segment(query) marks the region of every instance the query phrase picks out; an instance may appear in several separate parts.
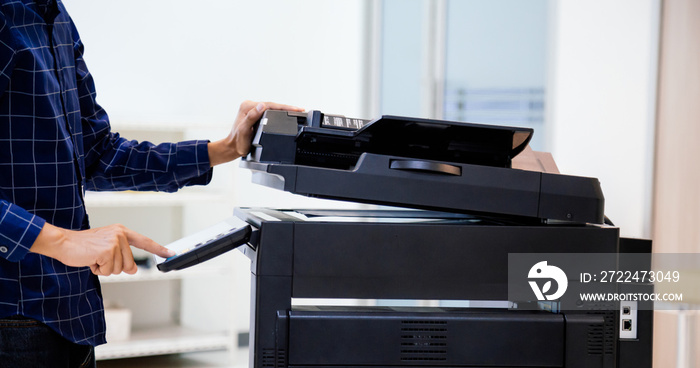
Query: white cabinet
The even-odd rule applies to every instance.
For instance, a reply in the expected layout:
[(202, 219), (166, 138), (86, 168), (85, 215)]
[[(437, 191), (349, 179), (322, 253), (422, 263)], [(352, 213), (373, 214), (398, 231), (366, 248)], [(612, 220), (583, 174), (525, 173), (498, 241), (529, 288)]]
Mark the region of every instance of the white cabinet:
[[(185, 270), (162, 273), (154, 267), (141, 266), (135, 275), (124, 274), (100, 277), (106, 307), (115, 306), (131, 318), (129, 323), (119, 317), (111, 320), (108, 312), (108, 331), (124, 330), (131, 331), (127, 339), (114, 339), (96, 349), (97, 360), (210, 350), (229, 350), (233, 361), (246, 361), (245, 350), (238, 350), (238, 335), (248, 332), (250, 263), (240, 252), (233, 251), (207, 262)], [(176, 193), (120, 192), (86, 193), (86, 204), (92, 227), (96, 227), (119, 223), (164, 245), (218, 222), (232, 215), (234, 204), (233, 176), (237, 166), (229, 164), (217, 167), (210, 186), (185, 188)], [(157, 143), (196, 139), (217, 139), (227, 134), (229, 128), (205, 128), (188, 126), (116, 125), (115, 130), (128, 139), (147, 140)], [(151, 255), (135, 249), (134, 256), (138, 259), (148, 259)]]
[[(207, 350), (233, 349), (236, 337), (233, 324), (228, 321), (217, 326), (200, 326), (188, 322), (188, 317), (183, 314), (187, 296), (185, 282), (196, 279), (208, 279), (216, 283), (221, 283), (222, 279), (232, 277), (230, 258), (218, 266), (200, 266), (187, 271), (175, 272), (164, 274), (154, 269), (141, 269), (134, 275), (125, 275), (101, 277), (103, 291), (107, 305), (113, 304), (129, 311), (131, 315), (130, 336), (126, 340), (110, 341), (105, 345), (97, 347), (96, 352), (97, 360), (177, 353)], [(220, 303), (231, 302), (225, 295), (214, 295), (205, 302)], [(115, 326), (121, 320), (111, 320), (107, 312), (107, 329), (122, 329), (126, 326)], [(216, 291), (211, 294), (221, 294)]]

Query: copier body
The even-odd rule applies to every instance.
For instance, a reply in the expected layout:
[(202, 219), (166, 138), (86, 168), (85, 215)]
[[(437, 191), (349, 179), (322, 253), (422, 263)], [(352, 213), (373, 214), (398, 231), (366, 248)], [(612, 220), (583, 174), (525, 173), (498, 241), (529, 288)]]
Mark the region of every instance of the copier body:
[[(514, 300), (509, 293), (509, 255), (516, 253), (610, 254), (601, 258), (602, 268), (615, 271), (623, 266), (619, 254), (640, 253), (649, 260), (650, 242), (620, 239), (617, 227), (604, 224), (603, 199), (598, 180), (549, 172), (513, 169), (511, 160), (526, 149), (533, 130), (391, 116), (370, 121), (325, 115), (317, 111), (306, 113), (267, 111), (256, 130), (251, 153), (240, 164), (253, 172), (254, 182), (305, 196), (411, 208), (407, 210), (320, 211), (240, 208), (234, 213), (254, 227), (247, 245), (240, 248), (252, 261), (250, 368), (411, 367), (527, 367), (606, 368), (651, 367), (652, 307), (639, 303), (635, 339), (619, 339), (620, 313), (616, 305), (581, 302), (557, 305), (539, 303), (532, 294)], [(300, 305), (294, 301), (315, 299), (404, 300), (430, 301), (430, 307), (341, 306)], [(446, 301), (492, 301), (508, 303), (505, 307), (489, 308), (446, 307)], [(651, 284), (618, 285), (610, 283), (611, 291), (650, 291)], [(567, 275), (569, 291), (575, 292), (580, 285), (575, 275)]]
[(651, 367), (651, 311), (639, 310), (639, 332), (636, 340), (622, 341), (618, 337), (619, 312), (613, 307), (583, 304), (576, 310), (553, 312), (512, 308), (388, 307), (364, 306), (325, 307), (293, 304), (293, 299), (390, 299), (494, 301), (508, 300), (508, 253), (594, 253), (649, 252), (650, 243), (620, 241), (617, 227), (584, 225), (505, 224), (473, 217), (418, 211), (325, 211), (277, 210), (248, 208), (236, 210), (236, 215), (255, 227), (253, 240), (241, 250), (252, 260), (250, 368), (275, 367), (582, 367)]

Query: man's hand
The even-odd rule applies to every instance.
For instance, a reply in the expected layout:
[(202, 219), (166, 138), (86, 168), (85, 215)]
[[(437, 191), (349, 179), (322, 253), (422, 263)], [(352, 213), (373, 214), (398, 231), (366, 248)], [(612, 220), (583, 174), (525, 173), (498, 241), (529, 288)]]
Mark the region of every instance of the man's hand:
[(240, 106), (231, 133), (225, 138), (221, 140), (209, 143), (208, 148), (210, 162), (212, 167), (219, 164), (231, 161), (248, 154), (253, 136), (255, 123), (259, 120), (267, 109), (294, 111), (304, 111), (302, 108), (269, 102), (262, 102), (244, 101)]
[(30, 250), (32, 252), (41, 254), (58, 260), (66, 265), (76, 267), (89, 266), (94, 274), (99, 275), (118, 274), (122, 272), (133, 274), (138, 270), (131, 251), (130, 245), (137, 247), (164, 258), (173, 256), (174, 252), (158, 244), (152, 240), (121, 225), (112, 225), (88, 230), (76, 231), (63, 229), (46, 223)]

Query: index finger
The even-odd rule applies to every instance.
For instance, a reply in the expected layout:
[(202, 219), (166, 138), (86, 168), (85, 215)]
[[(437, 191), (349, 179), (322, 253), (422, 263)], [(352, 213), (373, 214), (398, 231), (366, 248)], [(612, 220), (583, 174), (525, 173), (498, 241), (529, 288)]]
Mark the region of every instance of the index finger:
[(306, 111), (302, 108), (290, 105), (271, 102), (264, 102), (265, 107), (266, 109), (277, 110), (294, 111), (301, 112)]
[(159, 256), (163, 258), (173, 257), (176, 253), (174, 251), (167, 248), (157, 243), (151, 239), (145, 236), (133, 231), (127, 228), (125, 231), (129, 244), (137, 248), (142, 249), (151, 253)]

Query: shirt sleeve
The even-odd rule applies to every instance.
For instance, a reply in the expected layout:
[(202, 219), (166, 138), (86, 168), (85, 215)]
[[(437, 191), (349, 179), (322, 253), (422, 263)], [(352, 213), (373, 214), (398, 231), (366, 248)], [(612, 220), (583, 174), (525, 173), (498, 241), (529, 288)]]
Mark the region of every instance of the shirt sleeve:
[(173, 192), (185, 186), (194, 185), (206, 185), (211, 181), (213, 171), (209, 163), (207, 145), (208, 141), (189, 141), (156, 145), (149, 142), (142, 142), (130, 141), (120, 138), (118, 134), (114, 133), (102, 140), (99, 145), (107, 146), (97, 149), (93, 146), (88, 154), (97, 155), (96, 151), (102, 153), (93, 159), (95, 162), (87, 173), (86, 190), (128, 190)]
[(0, 10), (0, 95), (4, 94), (10, 79), (10, 75), (14, 67), (16, 60), (15, 54), (14, 39), (12, 36), (12, 32), (6, 18), (4, 13)]
[[(22, 208), (5, 200), (0, 199), (0, 256), (10, 261), (17, 262), (25, 257), (44, 225), (45, 221)], [(4, 13), (0, 9), (0, 95), (4, 94), (10, 80), (10, 76), (16, 62), (16, 55), (13, 35)]]
[(24, 258), (38, 236), (45, 223), (44, 219), (32, 214), (20, 207), (4, 200), (0, 200), (0, 256), (10, 261), (16, 262)]
[(83, 57), (84, 48), (77, 31), (73, 25), (77, 86), (79, 95), (85, 159), (86, 190), (141, 190), (173, 192), (185, 186), (209, 184), (213, 171), (210, 165), (207, 146), (208, 141), (190, 141), (175, 143), (165, 143), (157, 145), (150, 142), (139, 142), (123, 138), (117, 133), (111, 131), (108, 115), (102, 107), (97, 104), (94, 81), (86, 66)]

